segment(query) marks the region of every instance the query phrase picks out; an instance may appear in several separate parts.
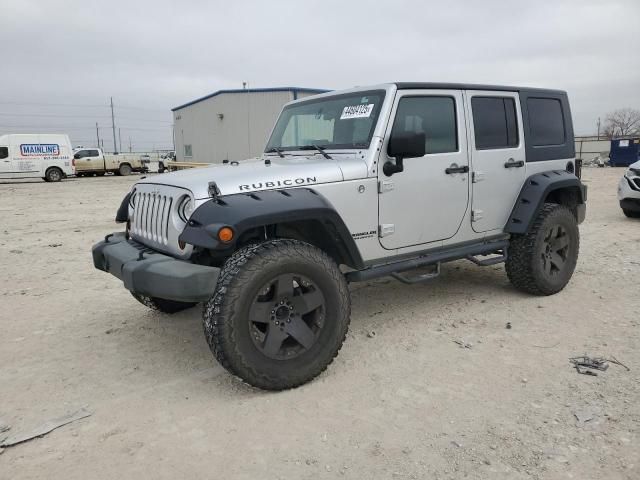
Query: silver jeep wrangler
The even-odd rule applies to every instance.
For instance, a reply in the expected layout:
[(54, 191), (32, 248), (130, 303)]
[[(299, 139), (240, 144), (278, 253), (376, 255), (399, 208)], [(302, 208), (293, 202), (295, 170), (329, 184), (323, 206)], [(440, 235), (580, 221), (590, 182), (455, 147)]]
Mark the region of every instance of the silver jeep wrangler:
[[(93, 247), (94, 266), (119, 278), (138, 301), (161, 312), (174, 313), (202, 302), (205, 335), (215, 357), (229, 371), (255, 387), (277, 390), (295, 387), (313, 379), (331, 363), (345, 339), (351, 314), (348, 283), (390, 275), (405, 283), (424, 282), (437, 274), (441, 263), (465, 258), (481, 266), (505, 262), (508, 277), (516, 288), (539, 296), (560, 292), (574, 273), (579, 249), (578, 224), (584, 220), (586, 193), (575, 158), (572, 123), (567, 95), (564, 91), (498, 86), (422, 83), (395, 83), (322, 94), (289, 103), (283, 108), (262, 157), (235, 164), (219, 165), (144, 179), (135, 184), (117, 212), (116, 221), (127, 224), (124, 232), (111, 234)], [(431, 265), (430, 274), (411, 274), (412, 270)]]

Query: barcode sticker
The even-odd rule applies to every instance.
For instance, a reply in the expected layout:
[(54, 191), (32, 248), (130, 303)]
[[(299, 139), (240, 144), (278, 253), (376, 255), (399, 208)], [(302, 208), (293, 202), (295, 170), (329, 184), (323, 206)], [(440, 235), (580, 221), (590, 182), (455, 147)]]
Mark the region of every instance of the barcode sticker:
[(360, 105), (345, 106), (341, 115), (340, 120), (348, 119), (361, 118), (368, 118), (371, 114), (375, 104), (362, 104)]

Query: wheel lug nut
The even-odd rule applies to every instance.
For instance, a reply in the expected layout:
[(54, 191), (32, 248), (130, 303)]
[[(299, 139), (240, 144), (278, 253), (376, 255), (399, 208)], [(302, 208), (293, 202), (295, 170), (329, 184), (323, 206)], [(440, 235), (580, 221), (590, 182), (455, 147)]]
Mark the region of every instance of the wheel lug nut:
[(279, 322), (277, 321), (275, 321), (275, 325), (279, 325)]

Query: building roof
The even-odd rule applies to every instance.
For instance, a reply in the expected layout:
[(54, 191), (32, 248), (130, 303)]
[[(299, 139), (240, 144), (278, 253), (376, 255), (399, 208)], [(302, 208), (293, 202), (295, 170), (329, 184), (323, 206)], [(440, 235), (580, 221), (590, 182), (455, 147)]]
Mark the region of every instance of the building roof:
[(220, 90), (200, 98), (194, 100), (179, 106), (172, 109), (172, 111), (176, 111), (214, 97), (223, 94), (250, 93), (288, 92), (291, 92), (295, 94), (300, 93), (311, 93), (316, 94), (325, 93), (329, 91), (324, 89), (305, 88), (299, 87), (274, 87), (272, 88), (259, 88), (237, 89), (232, 89)]

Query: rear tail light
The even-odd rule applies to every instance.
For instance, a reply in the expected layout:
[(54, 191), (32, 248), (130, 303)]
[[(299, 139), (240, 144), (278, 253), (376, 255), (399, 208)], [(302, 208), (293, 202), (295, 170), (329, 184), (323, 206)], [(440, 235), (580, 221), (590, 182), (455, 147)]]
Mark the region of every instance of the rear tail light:
[(74, 157), (72, 160), (72, 166), (75, 167), (76, 165), (76, 161)]

